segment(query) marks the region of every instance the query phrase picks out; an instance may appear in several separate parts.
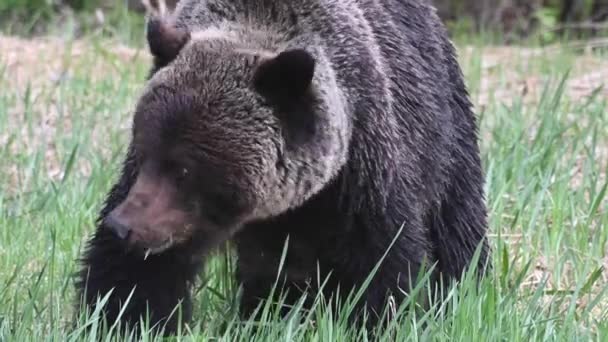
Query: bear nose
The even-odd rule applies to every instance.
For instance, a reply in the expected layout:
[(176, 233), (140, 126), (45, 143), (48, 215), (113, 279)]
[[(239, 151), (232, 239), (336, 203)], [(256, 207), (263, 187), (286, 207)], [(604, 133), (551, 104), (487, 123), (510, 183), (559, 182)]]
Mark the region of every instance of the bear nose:
[(120, 239), (124, 240), (128, 237), (130, 232), (130, 228), (114, 215), (114, 213), (110, 213), (104, 220), (104, 224), (113, 231), (115, 235), (119, 237)]

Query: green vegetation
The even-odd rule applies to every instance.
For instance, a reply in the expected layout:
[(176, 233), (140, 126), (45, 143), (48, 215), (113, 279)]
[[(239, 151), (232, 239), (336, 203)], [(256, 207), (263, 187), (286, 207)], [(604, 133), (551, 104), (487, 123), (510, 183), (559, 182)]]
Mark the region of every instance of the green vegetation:
[(114, 38), (119, 38), (124, 42), (133, 43), (139, 41), (143, 34), (143, 26), (144, 18), (142, 14), (129, 10), (124, 1), (118, 0), (69, 0), (65, 1), (59, 0), (0, 0), (0, 31), (9, 34), (30, 37), (44, 35), (59, 35), (70, 38), (74, 38), (93, 35)]
[[(566, 46), (548, 49), (496, 48), (477, 44), (469, 48), (461, 45), (461, 61), (480, 119), (480, 137), (486, 174), (490, 229), (495, 269), (478, 290), (467, 280), (450, 292), (447, 302), (426, 312), (413, 309), (413, 302), (399, 308), (387, 307), (398, 316), (384, 334), (385, 340), (482, 341), (576, 341), (603, 341), (608, 333), (608, 218), (606, 194), (608, 185), (608, 91), (584, 80), (608, 68), (604, 51), (580, 53)], [(129, 137), (130, 113), (149, 66), (144, 53), (121, 49), (103, 30), (90, 32), (83, 41), (25, 41), (0, 37), (0, 273), (0, 341), (95, 340), (82, 326), (96, 327), (100, 324), (95, 314), (81, 318), (78, 326), (72, 330), (74, 291), (71, 281), (84, 242), (94, 228), (94, 221), (105, 195), (114, 180)], [(261, 312), (259, 322), (242, 322), (237, 319), (234, 303), (239, 293), (231, 278), (232, 266), (230, 255), (221, 254), (211, 260), (196, 292), (195, 318), (184, 340), (269, 341), (336, 341), (365, 340), (365, 333), (348, 329), (342, 314), (332, 318), (321, 298), (312, 312), (297, 311), (281, 320), (271, 305)], [(139, 37), (135, 28), (119, 40)], [(121, 340), (113, 328), (107, 340)]]

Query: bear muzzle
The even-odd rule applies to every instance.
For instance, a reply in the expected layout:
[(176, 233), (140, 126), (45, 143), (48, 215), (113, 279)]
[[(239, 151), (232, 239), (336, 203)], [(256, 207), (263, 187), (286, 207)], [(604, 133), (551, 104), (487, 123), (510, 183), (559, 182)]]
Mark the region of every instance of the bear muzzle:
[(104, 226), (112, 232), (115, 237), (126, 245), (130, 249), (136, 249), (149, 254), (159, 254), (180, 243), (188, 241), (193, 235), (193, 223), (188, 214), (176, 204), (176, 191), (174, 186), (167, 180), (141, 173), (125, 199), (104, 218)]

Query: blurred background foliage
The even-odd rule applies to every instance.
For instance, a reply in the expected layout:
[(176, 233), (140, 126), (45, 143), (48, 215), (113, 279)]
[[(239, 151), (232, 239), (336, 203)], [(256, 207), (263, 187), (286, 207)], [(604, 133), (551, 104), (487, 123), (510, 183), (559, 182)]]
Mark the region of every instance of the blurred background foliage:
[(538, 38), (547, 42), (567, 36), (580, 38), (601, 35), (608, 32), (608, 0), (432, 0), (452, 33), (467, 33), (484, 32), (501, 37), (506, 43), (528, 38)]
[[(581, 38), (604, 35), (608, 32), (608, 0), (430, 0), (437, 8), (439, 14), (447, 25), (452, 35), (465, 36), (482, 34), (502, 43), (521, 43), (528, 41), (550, 43), (565, 36)], [(77, 36), (91, 30), (101, 31), (105, 34), (112, 34), (114, 30), (124, 32), (125, 26), (138, 27), (142, 19), (143, 7), (139, 0), (0, 0), (0, 29), (12, 34), (27, 35), (34, 35), (56, 31)], [(169, 7), (173, 7), (178, 0), (167, 0)]]

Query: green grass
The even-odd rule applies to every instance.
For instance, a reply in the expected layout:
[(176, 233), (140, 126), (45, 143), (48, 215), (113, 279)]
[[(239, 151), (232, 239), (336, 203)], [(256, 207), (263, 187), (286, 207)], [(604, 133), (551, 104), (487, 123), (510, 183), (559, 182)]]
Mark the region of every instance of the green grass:
[[(608, 223), (606, 200), (608, 149), (607, 95), (604, 88), (585, 97), (574, 97), (562, 81), (574, 79), (581, 70), (575, 53), (566, 49), (498, 64), (489, 75), (481, 69), (483, 46), (462, 56), (462, 65), (475, 102), (483, 90), (490, 94), (509, 86), (509, 79), (536, 75), (540, 80), (537, 101), (525, 102), (516, 93), (511, 104), (492, 98), (478, 110), (484, 166), (486, 171), (490, 229), (495, 268), (478, 291), (468, 279), (451, 291), (445, 303), (426, 312), (412, 310), (413, 302), (394, 309), (398, 317), (384, 334), (385, 340), (482, 341), (528, 341), (532, 340), (603, 341), (608, 333), (607, 255)], [(47, 50), (62, 59), (67, 71), (59, 81), (49, 80), (47, 74), (35, 72), (24, 78), (0, 54), (0, 251), (0, 341), (93, 340), (81, 327), (100, 325), (96, 316), (82, 317), (78, 329), (70, 329), (74, 296), (72, 277), (84, 241), (94, 229), (94, 221), (106, 193), (117, 177), (119, 164), (129, 138), (130, 113), (147, 71), (147, 62), (120, 58), (104, 50), (103, 40), (88, 38), (82, 53), (72, 58), (67, 47)], [(205, 286), (196, 289), (194, 319), (184, 340), (269, 341), (329, 341), (364, 340), (365, 333), (348, 328), (342, 313), (333, 318), (320, 297), (312, 312), (297, 312), (281, 320), (270, 306), (263, 311), (259, 322), (239, 322), (235, 312), (236, 286), (231, 279), (231, 258), (221, 254), (208, 262)], [(497, 81), (489, 90), (482, 88), (481, 76)], [(108, 340), (120, 339), (113, 329)]]
[(128, 10), (125, 0), (0, 0), (0, 31), (9, 34), (27, 37), (52, 34), (69, 38), (88, 36), (118, 37), (123, 41), (131, 43), (139, 42), (144, 33), (144, 18), (141, 14)]

